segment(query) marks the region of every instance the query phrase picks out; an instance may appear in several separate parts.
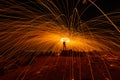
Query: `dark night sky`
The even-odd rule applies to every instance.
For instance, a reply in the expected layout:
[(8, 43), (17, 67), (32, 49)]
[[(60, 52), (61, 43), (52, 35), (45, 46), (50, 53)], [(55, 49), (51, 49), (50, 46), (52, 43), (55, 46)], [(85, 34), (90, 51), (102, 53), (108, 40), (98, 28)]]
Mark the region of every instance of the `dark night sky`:
[[(100, 8), (107, 12), (113, 11), (117, 9), (120, 9), (120, 0), (96, 0), (95, 4), (96, 3), (98, 6), (102, 7)], [(18, 0), (16, 1), (24, 2), (28, 2), (29, 0)], [(94, 9), (92, 5), (90, 8), (90, 10), (96, 11), (94, 10), (96, 10), (95, 7)], [(63, 2), (67, 0), (51, 0), (54, 1), (63, 1)], [(70, 2), (77, 1), (79, 0), (68, 0)], [(32, 1), (38, 1), (36, 0), (30, 0)], [(94, 0), (92, 0), (92, 1), (93, 1)]]
[[(120, 11), (120, 0), (96, 0), (96, 2), (95, 2), (105, 13), (109, 13), (115, 11)], [(94, 17), (101, 15), (101, 13), (95, 6), (91, 5), (85, 12), (82, 16), (81, 19), (86, 20), (88, 20)], [(70, 10), (69, 8), (69, 13), (73, 11), (72, 10), (70, 7), (72, 6), (70, 5), (74, 3), (72, 2), (77, 2), (78, 0), (51, 0), (55, 2), (54, 3), (59, 5), (60, 4), (61, 4), (60, 1), (64, 2), (67, 1), (69, 2), (69, 6)], [(86, 4), (82, 4), (81, 6), (81, 4), (77, 6), (77, 7), (79, 11), (80, 14), (90, 3), (88, 1)], [(14, 0), (14, 2), (17, 1), (17, 2), (21, 2), (25, 3), (26, 2), (33, 1), (33, 2), (38, 0)], [(62, 12), (63, 10), (63, 13), (68, 14), (64, 12), (67, 10), (68, 9), (66, 9), (62, 6), (60, 6), (62, 5), (58, 6), (61, 10)], [(35, 4), (31, 4), (31, 6), (34, 6), (32, 7), (37, 8), (36, 5)], [(10, 0), (5, 0), (8, 1), (12, 1)], [(39, 9), (41, 8), (38, 8), (38, 10)], [(38, 6), (40, 7), (42, 6)], [(83, 0), (80, 0), (81, 1)]]
[[(95, 2), (105, 13), (109, 13), (115, 11), (120, 11), (120, 0), (96, 0), (96, 2)], [(87, 20), (88, 19), (101, 15), (101, 13), (95, 6), (91, 5), (87, 10), (83, 16), (84, 19), (84, 16)], [(88, 16), (90, 17), (87, 17)]]
[(96, 0), (97, 5), (99, 6), (106, 11), (107, 10), (108, 11), (112, 11), (114, 9), (119, 9), (120, 7), (120, 0)]

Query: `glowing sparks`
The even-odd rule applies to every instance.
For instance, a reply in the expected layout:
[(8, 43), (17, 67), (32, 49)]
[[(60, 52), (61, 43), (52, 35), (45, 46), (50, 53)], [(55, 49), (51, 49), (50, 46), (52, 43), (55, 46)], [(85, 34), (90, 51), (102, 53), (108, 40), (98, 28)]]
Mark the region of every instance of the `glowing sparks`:
[[(60, 42), (67, 42), (67, 48), (72, 49), (76, 51), (91, 51), (95, 50), (100, 51), (113, 51), (118, 52), (116, 51), (120, 49), (120, 42), (119, 33), (113, 30), (112, 31), (111, 25), (109, 22), (104, 20), (104, 16), (100, 16), (92, 19), (85, 22), (80, 19), (81, 17), (77, 7), (73, 6), (70, 7), (73, 7), (71, 11), (74, 11), (71, 13), (69, 13), (69, 9), (67, 13), (65, 13), (70, 5), (67, 3), (61, 3), (59, 7), (54, 1), (48, 0), (39, 0), (36, 2), (40, 4), (30, 9), (27, 6), (30, 6), (29, 4), (23, 3), (19, 5), (19, 1), (18, 4), (19, 6), (15, 6), (12, 2), (13, 7), (7, 8), (4, 5), (3, 7), (0, 11), (1, 11), (1, 16), (5, 15), (3, 19), (0, 23), (1, 29), (0, 35), (0, 39), (1, 47), (0, 45), (1, 53), (3, 52), (4, 54), (10, 51), (11, 51), (11, 54), (14, 54), (20, 51), (28, 50), (32, 50), (40, 52), (43, 51), (60, 51), (62, 48), (62, 43)], [(111, 17), (111, 20), (114, 20), (115, 23), (119, 23), (120, 19), (119, 12), (115, 12), (117, 13), (112, 13), (108, 15)], [(60, 6), (65, 6), (65, 11), (62, 12)], [(83, 0), (83, 4), (84, 3), (91, 0)], [(30, 0), (30, 4), (35, 4), (35, 2), (31, 1)], [(7, 4), (9, 2), (7, 1), (3, 1), (3, 3)], [(76, 4), (76, 5), (79, 4), (79, 0)], [(10, 14), (14, 14), (11, 17)], [(40, 10), (37, 8), (39, 6)], [(17, 11), (17, 15), (13, 16), (15, 15)], [(46, 13), (48, 14), (44, 14), (44, 12)], [(35, 13), (39, 12), (38, 13), (38, 14)], [(26, 6), (23, 5), (28, 5)], [(17, 5), (17, 1), (16, 4)]]
[[(61, 55), (62, 51), (67, 51), (70, 53), (80, 54), (77, 60), (72, 54), (72, 60), (71, 60), (67, 57), (65, 61), (58, 60), (61, 59), (56, 57), (55, 57), (54, 61), (52, 65), (51, 64), (52, 59), (53, 61), (53, 57), (45, 58), (46, 60), (40, 62), (44, 63), (42, 68), (38, 67), (40, 69), (34, 74), (41, 74), (44, 69), (44, 64), (46, 67), (46, 63), (48, 63), (47, 66), (50, 67), (54, 68), (54, 70), (57, 70), (57, 65), (59, 65), (58, 61), (59, 63), (63, 65), (61, 62), (66, 62), (65, 63), (64, 68), (66, 65), (66, 70), (69, 70), (68, 66), (73, 69), (69, 72), (73, 74), (71, 78), (69, 79), (73, 80), (77, 78), (74, 77), (74, 73), (80, 72), (80, 77), (84, 76), (81, 71), (85, 64), (85, 69), (82, 70), (86, 70), (85, 71), (88, 69), (86, 67), (90, 66), (90, 71), (92, 75), (93, 80), (97, 80), (95, 79), (94, 79), (94, 75), (92, 69), (94, 70), (96, 69), (94, 67), (99, 68), (100, 66), (96, 64), (100, 62), (96, 59), (95, 62), (94, 66), (93, 68), (92, 66), (94, 61), (93, 57), (98, 55), (92, 55), (91, 57), (91, 52), (95, 54), (98, 54), (101, 59), (100, 61), (104, 61), (103, 57), (104, 58), (109, 61), (117, 60), (120, 58), (116, 57), (112, 58), (105, 55), (103, 56), (98, 52), (102, 52), (102, 54), (117, 53), (118, 53), (119, 56), (120, 48), (120, 36), (119, 31), (120, 33), (119, 27), (113, 23), (117, 23), (119, 26), (120, 20), (120, 12), (117, 12), (108, 14), (104, 14), (105, 13), (91, 0), (78, 0), (45, 0), (28, 0), (21, 2), (23, 0), (1, 0), (2, 6), (1, 4), (0, 15), (1, 20), (0, 25), (0, 61), (1, 65), (0, 66), (3, 66), (3, 69), (8, 70), (12, 68), (14, 66), (18, 68), (19, 68), (19, 64), (26, 62), (27, 59), (32, 63), (33, 58), (32, 57), (31, 61), (28, 59), (33, 56), (36, 57), (36, 54), (45, 54), (45, 55), (50, 52), (53, 53), (58, 56)], [(103, 13), (103, 15), (97, 17), (90, 20), (86, 21), (81, 20), (83, 14), (84, 14), (87, 9), (88, 11), (89, 5), (86, 9), (82, 8), (80, 4), (84, 4), (89, 1), (99, 10)], [(25, 77), (28, 71), (28, 70), (20, 73), (23, 73), (19, 75), (17, 79), (25, 79), (21, 77), (21, 76)], [(98, 70), (102, 76), (106, 77), (106, 73), (103, 73), (102, 67), (100, 67), (101, 69)], [(85, 57), (80, 57), (82, 53), (85, 54)], [(104, 15), (108, 20), (109, 21), (105, 21)], [(112, 67), (117, 66), (112, 64), (110, 66)], [(64, 77), (59, 76), (63, 79), (64, 79), (65, 75), (63, 75)], [(112, 26), (111, 28), (111, 23), (114, 27), (114, 30)], [(35, 62), (38, 65), (37, 59)], [(59, 70), (62, 70), (60, 65)], [(74, 71), (74, 68), (78, 68)], [(88, 78), (82, 78), (85, 79), (90, 79)], [(14, 61), (10, 59), (15, 59)], [(69, 64), (71, 65), (73, 66), (69, 66)], [(45, 68), (47, 71), (49, 70)], [(42, 66), (41, 63), (40, 66)], [(54, 72), (53, 69), (52, 72)], [(34, 73), (33, 70), (32, 73)], [(81, 77), (80, 80), (82, 80)], [(113, 22), (111, 21), (114, 20)], [(9, 63), (10, 60), (10, 65)], [(35, 69), (36, 71), (36, 66)], [(67, 72), (69, 71), (64, 71)], [(46, 75), (45, 78), (46, 80)], [(108, 79), (107, 77), (106, 80)]]
[(70, 42), (70, 39), (66, 37), (65, 38), (61, 38), (61, 41), (64, 42)]

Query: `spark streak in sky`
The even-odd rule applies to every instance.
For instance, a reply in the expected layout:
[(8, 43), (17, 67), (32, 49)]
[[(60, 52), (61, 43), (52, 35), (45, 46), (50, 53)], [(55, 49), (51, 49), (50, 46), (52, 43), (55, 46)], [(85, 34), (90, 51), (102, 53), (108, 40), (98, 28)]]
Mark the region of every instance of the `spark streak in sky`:
[[(5, 71), (9, 73), (11, 69), (15, 69), (16, 74), (9, 74), (18, 77), (14, 80), (27, 80), (27, 76), (30, 79), (36, 80), (37, 78), (40, 79), (48, 80), (49, 77), (54, 76), (55, 79), (49, 79), (52, 80), (56, 80), (56, 73), (60, 75), (58, 80), (75, 80), (79, 78), (79, 80), (94, 80), (98, 79), (111, 80), (115, 75), (110, 72), (109, 68), (114, 68), (118, 70), (120, 69), (119, 65), (120, 47), (120, 11), (114, 11), (107, 13), (102, 10), (96, 3), (97, 0), (0, 0), (0, 72)], [(100, 15), (96, 17), (90, 18), (90, 15), (95, 15), (94, 13), (87, 15), (87, 11), (91, 6), (96, 8)], [(54, 56), (52, 56), (48, 53), (54, 53)], [(47, 55), (47, 57), (41, 55)], [(3, 78), (6, 78), (3, 74)], [(71, 57), (68, 57), (68, 53), (69, 55)], [(31, 76), (32, 74), (32, 78), (30, 78)], [(89, 18), (88, 20), (85, 19)]]
[[(0, 41), (1, 45), (0, 46), (1, 54), (5, 54), (9, 52), (10, 54), (14, 54), (20, 51), (29, 50), (34, 50), (39, 52), (42, 51), (60, 51), (62, 48), (62, 44), (60, 41), (61, 38), (66, 37), (70, 38), (70, 43), (66, 44), (68, 49), (72, 49), (78, 51), (91, 51), (95, 50), (100, 51), (108, 51), (117, 52), (120, 48), (120, 39), (119, 26), (115, 27), (110, 22), (110, 21), (115, 23), (119, 25), (120, 12), (114, 12), (99, 16), (91, 19), (87, 21), (82, 20), (81, 17), (83, 13), (81, 12), (80, 14), (78, 6), (80, 5), (81, 1), (75, 1), (74, 3), (67, 0), (65, 1), (67, 2), (58, 1), (46, 0), (48, 1), (42, 0), (21, 2), (19, 1), (12, 2), (14, 1), (4, 1), (2, 0), (1, 3), (2, 3), (0, 11), (1, 22), (0, 23)], [(83, 4), (84, 3), (91, 1), (92, 4), (96, 4), (93, 1), (89, 0), (83, 0)], [(111, 20), (106, 20), (106, 17), (103, 16), (111, 17), (109, 19)], [(82, 10), (85, 11), (86, 7)], [(99, 8), (98, 5), (97, 8)]]

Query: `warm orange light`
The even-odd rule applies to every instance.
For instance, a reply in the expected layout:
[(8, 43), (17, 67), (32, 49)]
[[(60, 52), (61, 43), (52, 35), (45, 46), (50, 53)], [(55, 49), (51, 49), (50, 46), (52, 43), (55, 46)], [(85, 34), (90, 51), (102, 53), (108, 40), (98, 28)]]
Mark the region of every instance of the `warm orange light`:
[(70, 42), (70, 39), (68, 38), (61, 38), (61, 42)]

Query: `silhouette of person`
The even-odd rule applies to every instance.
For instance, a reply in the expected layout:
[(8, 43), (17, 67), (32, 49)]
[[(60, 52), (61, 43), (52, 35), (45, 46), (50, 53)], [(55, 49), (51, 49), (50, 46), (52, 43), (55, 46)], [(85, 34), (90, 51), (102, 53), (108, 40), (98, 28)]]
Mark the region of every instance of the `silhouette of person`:
[(63, 45), (63, 50), (67, 49), (66, 48), (66, 42), (64, 40)]

